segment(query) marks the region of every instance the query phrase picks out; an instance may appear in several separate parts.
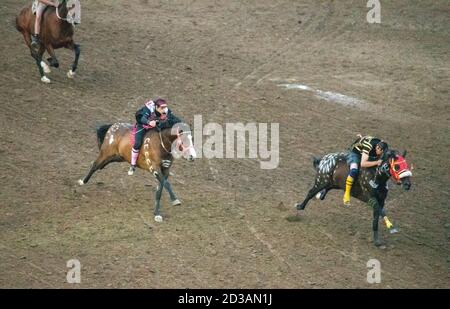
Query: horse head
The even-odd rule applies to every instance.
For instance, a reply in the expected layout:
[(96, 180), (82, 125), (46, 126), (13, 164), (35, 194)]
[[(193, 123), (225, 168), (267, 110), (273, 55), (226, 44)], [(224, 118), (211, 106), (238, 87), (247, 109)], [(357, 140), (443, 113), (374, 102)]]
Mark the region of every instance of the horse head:
[(399, 185), (401, 184), (404, 190), (409, 190), (411, 186), (411, 180), (412, 174), (411, 170), (408, 165), (405, 158), (406, 156), (406, 150), (401, 154), (395, 150), (389, 150), (386, 154), (383, 164), (381, 165), (381, 169), (383, 170)]
[(67, 22), (70, 24), (75, 25), (80, 23), (81, 19), (81, 8), (80, 1), (78, 0), (60, 0), (58, 4), (58, 8), (56, 11), (58, 18)]
[(171, 132), (172, 135), (176, 135), (176, 139), (172, 144), (172, 153), (175, 158), (182, 157), (188, 161), (193, 161), (197, 157), (193, 142), (192, 133), (188, 124), (182, 123), (177, 123), (172, 127)]

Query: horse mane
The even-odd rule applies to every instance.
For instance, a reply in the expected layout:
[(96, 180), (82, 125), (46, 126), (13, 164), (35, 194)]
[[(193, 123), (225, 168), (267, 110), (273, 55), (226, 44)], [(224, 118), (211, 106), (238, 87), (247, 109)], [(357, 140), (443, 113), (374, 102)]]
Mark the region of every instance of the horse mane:
[(386, 162), (390, 160), (390, 159), (394, 159), (397, 157), (395, 156), (401, 155), (399, 151), (395, 150), (391, 149), (393, 150), (388, 150), (381, 158), (383, 162)]
[(314, 169), (317, 169), (319, 165), (322, 158), (313, 157), (312, 160), (313, 158), (313, 165)]

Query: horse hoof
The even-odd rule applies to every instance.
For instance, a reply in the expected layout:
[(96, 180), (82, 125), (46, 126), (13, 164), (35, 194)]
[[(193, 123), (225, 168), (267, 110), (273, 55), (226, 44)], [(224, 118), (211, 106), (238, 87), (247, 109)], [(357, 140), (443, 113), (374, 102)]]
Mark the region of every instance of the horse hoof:
[(158, 222), (163, 222), (163, 219), (161, 215), (156, 215), (154, 218), (155, 221)]
[(42, 76), (41, 79), (42, 82), (48, 84), (51, 82), (50, 79), (45, 76)]
[(40, 64), (46, 74), (51, 73), (51, 70), (49, 66), (43, 61), (42, 60)]
[(77, 72), (73, 72), (72, 70), (69, 70), (67, 74), (67, 77), (73, 79), (71, 78), (75, 78), (74, 77), (76, 73)]
[(394, 227), (389, 230), (390, 234), (394, 234), (399, 232), (397, 228)]
[(306, 207), (302, 206), (302, 204), (296, 204), (295, 206), (297, 210), (305, 210), (303, 209)]
[(79, 179), (78, 182), (79, 185), (83, 186), (85, 184), (83, 180), (81, 179)]
[(178, 199), (174, 199), (176, 200), (172, 201), (172, 205), (175, 206), (181, 205), (181, 201)]

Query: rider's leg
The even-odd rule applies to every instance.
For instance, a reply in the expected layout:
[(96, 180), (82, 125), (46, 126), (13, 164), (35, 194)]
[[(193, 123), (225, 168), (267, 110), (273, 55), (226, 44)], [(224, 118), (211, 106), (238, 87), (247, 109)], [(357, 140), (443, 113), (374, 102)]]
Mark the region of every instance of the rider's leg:
[(349, 163), (350, 169), (349, 173), (346, 179), (345, 193), (344, 194), (343, 200), (344, 204), (350, 204), (351, 189), (353, 185), (354, 181), (358, 175), (359, 171), (358, 167), (359, 167), (360, 160), (359, 156), (355, 153), (351, 152), (353, 153), (350, 153), (347, 162)]
[(36, 34), (32, 35), (32, 41), (31, 45), (36, 48), (39, 44), (39, 38), (41, 22), (43, 13), (46, 7), (46, 5), (40, 2), (39, 2), (36, 10), (35, 23), (34, 27), (35, 31), (33, 32)]
[(146, 130), (140, 125), (137, 125), (137, 130), (135, 136), (135, 142), (131, 150), (131, 166), (128, 173), (129, 175), (133, 175), (136, 165), (139, 155), (139, 153)]

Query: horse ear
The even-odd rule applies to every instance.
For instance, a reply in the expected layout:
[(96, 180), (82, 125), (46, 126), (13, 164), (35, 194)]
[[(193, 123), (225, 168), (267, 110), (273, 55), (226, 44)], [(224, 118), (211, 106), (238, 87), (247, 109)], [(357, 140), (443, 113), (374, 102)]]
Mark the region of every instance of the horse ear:
[(407, 153), (406, 149), (405, 151), (404, 149), (402, 156), (404, 159), (406, 157)]
[(388, 152), (386, 154), (387, 159), (392, 159), (396, 157), (396, 152), (392, 150), (388, 150)]

